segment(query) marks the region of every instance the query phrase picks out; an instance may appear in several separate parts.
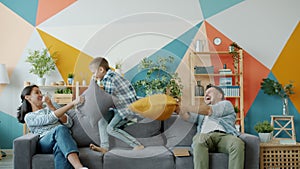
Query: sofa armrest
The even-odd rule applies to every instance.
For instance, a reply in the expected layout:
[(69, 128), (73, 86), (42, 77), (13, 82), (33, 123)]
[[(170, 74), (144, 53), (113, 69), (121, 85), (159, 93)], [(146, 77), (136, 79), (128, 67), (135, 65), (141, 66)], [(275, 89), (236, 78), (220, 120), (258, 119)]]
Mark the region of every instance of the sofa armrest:
[(36, 154), (37, 149), (37, 145), (39, 137), (39, 136), (34, 134), (28, 133), (28, 134), (21, 136), (17, 138), (13, 141), (13, 151), (14, 159), (13, 157), (14, 163), (14, 169), (31, 169), (32, 167), (31, 160), (32, 162), (32, 157), (35, 153)]
[(260, 141), (258, 137), (257, 136), (245, 133), (244, 133), (240, 135), (240, 138), (244, 141), (245, 145), (245, 169), (257, 169), (259, 168), (259, 164), (260, 148)]

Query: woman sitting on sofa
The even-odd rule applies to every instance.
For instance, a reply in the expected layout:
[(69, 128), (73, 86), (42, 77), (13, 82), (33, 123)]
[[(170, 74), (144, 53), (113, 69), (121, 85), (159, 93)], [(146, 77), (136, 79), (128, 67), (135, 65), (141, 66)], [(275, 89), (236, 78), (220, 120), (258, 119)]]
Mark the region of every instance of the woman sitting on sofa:
[[(42, 153), (54, 153), (55, 168), (58, 169), (72, 169), (73, 167), (76, 169), (87, 169), (81, 163), (78, 156), (78, 150), (77, 145), (73, 138), (69, 129), (72, 125), (72, 119), (68, 117), (65, 113), (75, 105), (84, 102), (84, 98), (82, 97), (78, 98), (65, 106), (58, 109), (54, 107), (49, 97), (46, 96), (43, 102), (43, 96), (37, 85), (32, 85), (24, 88), (21, 94), (22, 103), (18, 109), (17, 116), (19, 123), (26, 123), (31, 132), (35, 134), (39, 134), (38, 150)], [(45, 102), (47, 106), (45, 108), (42, 103)]]

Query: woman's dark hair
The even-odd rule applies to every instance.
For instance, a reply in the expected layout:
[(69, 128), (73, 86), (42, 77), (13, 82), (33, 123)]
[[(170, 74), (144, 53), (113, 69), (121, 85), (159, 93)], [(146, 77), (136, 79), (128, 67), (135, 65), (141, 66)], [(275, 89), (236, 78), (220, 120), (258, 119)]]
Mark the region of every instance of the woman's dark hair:
[(25, 123), (24, 119), (25, 115), (29, 112), (32, 112), (32, 108), (30, 103), (25, 98), (26, 95), (30, 95), (32, 90), (33, 90), (34, 86), (35, 87), (39, 88), (38, 87), (37, 85), (29, 85), (31, 86), (26, 86), (23, 90), (20, 97), (21, 97), (21, 104), (17, 110), (17, 118), (20, 123)]

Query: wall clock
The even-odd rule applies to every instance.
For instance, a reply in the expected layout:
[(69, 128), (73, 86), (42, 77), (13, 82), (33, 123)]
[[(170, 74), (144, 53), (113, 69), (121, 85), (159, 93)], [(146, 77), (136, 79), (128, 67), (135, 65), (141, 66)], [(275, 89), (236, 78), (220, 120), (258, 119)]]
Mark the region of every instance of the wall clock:
[(215, 39), (214, 37), (213, 43), (216, 45), (220, 45), (222, 41), (221, 38), (217, 37)]

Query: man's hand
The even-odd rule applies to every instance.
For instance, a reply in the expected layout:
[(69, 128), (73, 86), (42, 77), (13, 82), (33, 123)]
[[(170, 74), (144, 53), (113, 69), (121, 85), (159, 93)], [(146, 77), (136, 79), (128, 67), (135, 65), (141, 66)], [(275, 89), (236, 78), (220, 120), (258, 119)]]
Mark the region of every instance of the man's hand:
[(175, 113), (177, 113), (179, 115), (181, 115), (179, 116), (185, 120), (188, 120), (190, 116), (188, 112), (188, 109), (184, 106), (182, 105), (180, 101), (177, 101), (176, 110), (175, 108)]

